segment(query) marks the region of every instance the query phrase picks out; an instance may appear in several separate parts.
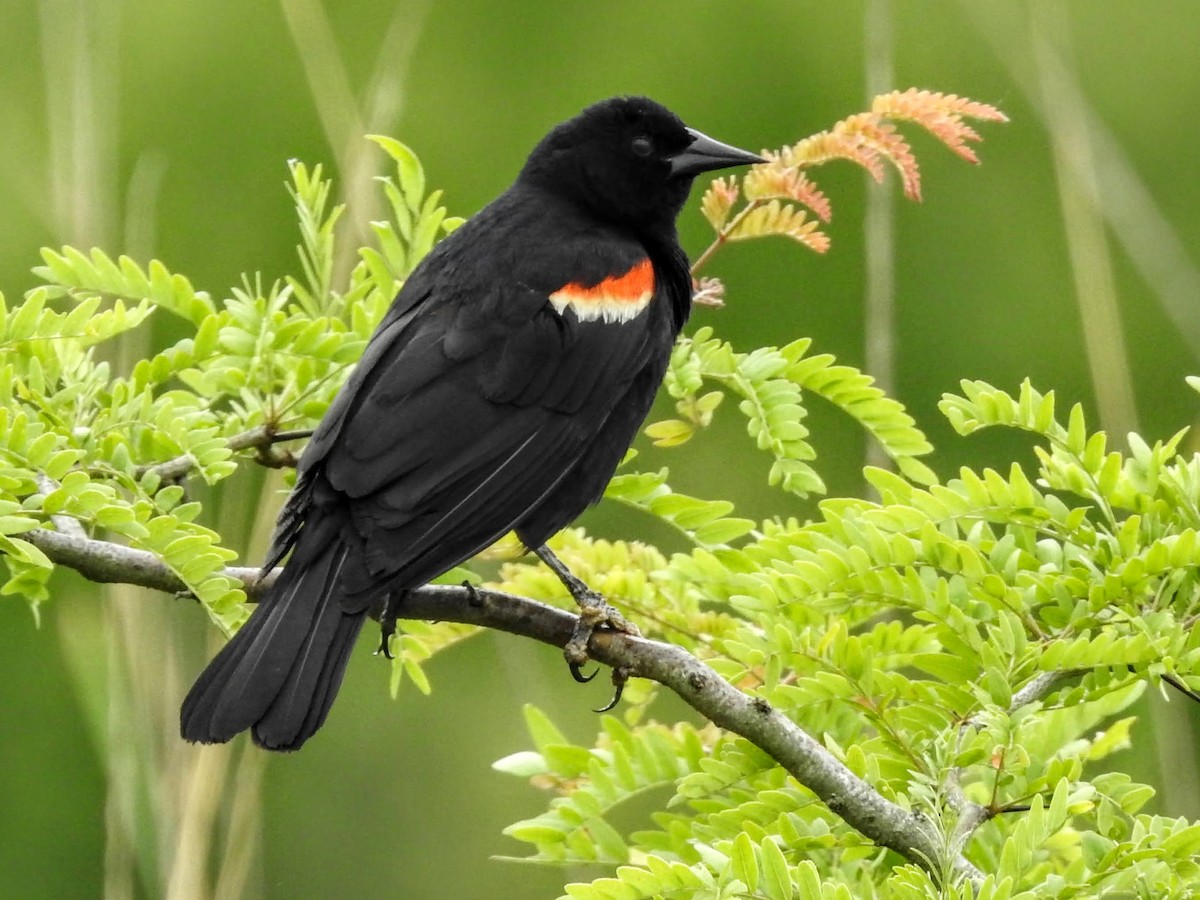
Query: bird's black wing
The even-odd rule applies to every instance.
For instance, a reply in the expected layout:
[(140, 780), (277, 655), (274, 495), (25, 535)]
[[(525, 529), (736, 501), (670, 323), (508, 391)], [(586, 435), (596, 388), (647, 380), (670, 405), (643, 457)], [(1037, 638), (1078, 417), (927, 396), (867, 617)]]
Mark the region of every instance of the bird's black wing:
[[(342, 572), (347, 607), (370, 604), (382, 590), (418, 586), (469, 557), (506, 533), (567, 477), (651, 357), (662, 354), (664, 305), (656, 296), (635, 314), (587, 317), (568, 304), (556, 307), (546, 283), (587, 287), (596, 275), (574, 277), (570, 248), (554, 250), (565, 261), (556, 280), (545, 257), (530, 266), (531, 277), (523, 278), (519, 262), (503, 271), (482, 272), (479, 282), (467, 277), (452, 253), (428, 267), (416, 283), (410, 283), (372, 340), (360, 366), (326, 416), (302, 459), (301, 476), (310, 493), (294, 514), (302, 521), (314, 505), (347, 507), (358, 564)], [(648, 261), (637, 243), (611, 241), (602, 245), (606, 260), (598, 262), (595, 246), (589, 246), (588, 268), (607, 267), (616, 279)]]

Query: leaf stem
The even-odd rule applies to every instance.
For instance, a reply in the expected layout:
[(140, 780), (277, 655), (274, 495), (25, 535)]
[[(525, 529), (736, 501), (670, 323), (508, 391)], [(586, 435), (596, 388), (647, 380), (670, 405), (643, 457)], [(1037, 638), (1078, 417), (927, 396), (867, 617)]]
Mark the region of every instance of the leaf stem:
[(753, 199), (748, 201), (746, 206), (728, 221), (718, 232), (712, 243), (698, 256), (691, 266), (691, 273), (694, 277), (700, 270), (723, 245), (729, 240), (730, 236), (736, 228), (752, 211), (760, 206), (763, 201), (759, 199)]

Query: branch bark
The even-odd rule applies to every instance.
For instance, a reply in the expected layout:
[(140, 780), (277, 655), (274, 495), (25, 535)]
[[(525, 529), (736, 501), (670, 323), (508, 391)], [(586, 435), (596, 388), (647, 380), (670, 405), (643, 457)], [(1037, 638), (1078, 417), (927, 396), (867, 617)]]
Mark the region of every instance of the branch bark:
[[(227, 441), (228, 448), (234, 452), (256, 448), (264, 455), (275, 444), (308, 437), (313, 434), (312, 429), (279, 431), (265, 425), (261, 425), (230, 437)], [(155, 472), (164, 483), (185, 478), (196, 466), (196, 459), (188, 453), (162, 462), (140, 467), (134, 472), (137, 479), (149, 472)], [(275, 467), (296, 464), (289, 457), (273, 461), (268, 459)]]
[[(958, 818), (953, 837), (952, 852), (960, 853), (976, 830), (995, 815), (996, 811), (977, 803), (967, 800), (959, 784), (959, 769), (955, 768), (950, 771), (947, 781), (947, 801), (957, 812)], [(1012, 695), (1008, 713), (1013, 714), (1023, 706), (1040, 701), (1064, 681), (1084, 674), (1085, 670), (1077, 669), (1042, 671)], [(969, 726), (972, 721), (966, 720), (961, 727)]]
[[(665, 686), (718, 726), (746, 738), (765, 751), (847, 823), (879, 845), (893, 850), (939, 877), (947, 861), (955, 873), (978, 886), (984, 875), (958, 851), (949, 860), (934, 828), (925, 818), (890, 801), (850, 770), (786, 716), (761, 699), (746, 695), (679, 646), (613, 632), (596, 632), (587, 649), (592, 659), (614, 668), (625, 667), (635, 676), (648, 678)], [(403, 618), (446, 621), (478, 625), (537, 640), (561, 649), (571, 637), (578, 616), (528, 598), (492, 590), (430, 585), (409, 593), (402, 611)], [(128, 583), (171, 593), (187, 591), (185, 583), (155, 554), (110, 542), (38, 528), (21, 535), (58, 564), (67, 566), (92, 581)], [(230, 567), (224, 573), (244, 585), (250, 598), (256, 598), (272, 581), (277, 571), (260, 578), (258, 568)]]

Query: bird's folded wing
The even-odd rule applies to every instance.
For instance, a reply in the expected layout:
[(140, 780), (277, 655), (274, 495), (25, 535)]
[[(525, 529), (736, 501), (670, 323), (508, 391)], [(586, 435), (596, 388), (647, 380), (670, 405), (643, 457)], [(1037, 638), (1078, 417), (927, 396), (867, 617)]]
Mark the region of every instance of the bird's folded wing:
[(351, 579), (350, 592), (366, 599), (382, 586), (415, 587), (471, 556), (509, 531), (567, 476), (593, 439), (649, 353), (649, 313), (621, 322), (585, 321), (555, 311), (543, 296), (512, 298), (532, 313), (476, 317), (447, 305), (425, 303), (380, 330), (302, 461), (302, 479), (320, 478), (347, 505), (364, 564)]

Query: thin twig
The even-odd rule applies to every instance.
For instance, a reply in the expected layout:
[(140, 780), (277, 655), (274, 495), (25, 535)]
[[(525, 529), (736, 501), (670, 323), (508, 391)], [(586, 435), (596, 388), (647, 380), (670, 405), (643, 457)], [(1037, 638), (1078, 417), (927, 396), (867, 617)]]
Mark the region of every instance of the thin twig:
[(1024, 706), (1041, 700), (1063, 682), (1084, 674), (1086, 670), (1078, 669), (1065, 669), (1041, 672), (1012, 695), (1009, 708), (1011, 712), (1015, 712)]
[(1167, 674), (1161, 676), (1163, 681), (1181, 693), (1186, 697), (1194, 702), (1200, 702), (1200, 695), (1174, 676)]
[[(960, 781), (961, 769), (954, 767), (948, 772), (945, 783), (947, 804), (957, 813), (958, 817), (951, 845), (953, 852), (960, 853), (976, 830), (984, 823), (1006, 809), (996, 810), (994, 793), (991, 805), (987, 806), (969, 801), (961, 789)], [(1042, 671), (1012, 695), (1009, 707), (1010, 715), (1027, 705), (1040, 701), (1063, 682), (1081, 675), (1087, 670), (1075, 669)], [(960, 725), (960, 733), (974, 723), (969, 717)]]
[[(255, 448), (262, 450), (275, 444), (310, 437), (314, 432), (310, 429), (301, 429), (280, 431), (263, 425), (230, 437), (227, 442), (228, 448), (234, 452)], [(190, 454), (185, 454), (163, 462), (135, 468), (134, 477), (139, 480), (148, 473), (157, 474), (162, 482), (176, 481), (188, 475), (197, 465), (196, 459)]]
[(710, 260), (715, 253), (727, 242), (734, 231), (747, 216), (764, 202), (760, 199), (756, 198), (749, 201), (746, 206), (731, 218), (718, 232), (712, 243), (697, 257), (690, 267), (690, 272), (694, 278), (698, 273)]

